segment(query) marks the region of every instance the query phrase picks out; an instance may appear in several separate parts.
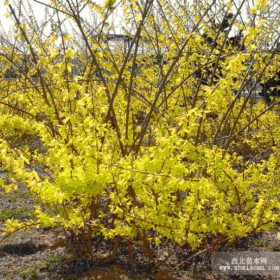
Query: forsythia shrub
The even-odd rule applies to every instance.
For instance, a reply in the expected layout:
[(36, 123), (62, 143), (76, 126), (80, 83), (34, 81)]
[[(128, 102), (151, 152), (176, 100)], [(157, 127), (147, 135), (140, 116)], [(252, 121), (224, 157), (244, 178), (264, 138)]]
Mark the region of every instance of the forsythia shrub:
[[(150, 40), (167, 49), (165, 54), (170, 63), (155, 66), (150, 55), (138, 55), (131, 47), (127, 53), (115, 52), (103, 48), (102, 42), (87, 39), (85, 30), (76, 14), (72, 12), (72, 19), (76, 22), (85, 41), (87, 52), (79, 51), (70, 36), (64, 36), (59, 47), (54, 49), (55, 36), (49, 41), (31, 40), (32, 26), (18, 27), (31, 52), (28, 57), (33, 63), (39, 78), (34, 82), (27, 73), (26, 79), (15, 82), (2, 80), (1, 96), (7, 100), (1, 103), (0, 131), (3, 135), (0, 143), (2, 168), (8, 170), (13, 183), (5, 187), (7, 191), (16, 186), (16, 180), (21, 180), (49, 209), (36, 208), (37, 221), (22, 222), (7, 220), (5, 233), (25, 227), (62, 227), (75, 236), (81, 233), (86, 234), (87, 240), (102, 235), (107, 239), (121, 238), (132, 241), (138, 238), (146, 249), (147, 244), (160, 244), (164, 238), (175, 240), (179, 244), (190, 244), (193, 249), (201, 245), (207, 233), (222, 237), (221, 241), (232, 240), (262, 229), (269, 230), (280, 218), (275, 209), (279, 209), (279, 117), (274, 110), (268, 110), (264, 103), (249, 105), (249, 98), (241, 97), (242, 87), (248, 76), (250, 62), (259, 60), (261, 53), (233, 52), (226, 48), (221, 52), (203, 42), (195, 26), (190, 34), (185, 34), (184, 25), (167, 9), (168, 20), (179, 29), (171, 39), (167, 34), (172, 31), (167, 21), (161, 23), (166, 32), (157, 34), (152, 30), (154, 18), (150, 13), (150, 5), (146, 5), (141, 13), (135, 4), (135, 14), (138, 22), (134, 45), (146, 43), (140, 36), (150, 36)], [(49, 149), (43, 153), (31, 151), (28, 145), (20, 148), (12, 148), (4, 138), (15, 130), (19, 133), (37, 134)], [(216, 84), (210, 81), (208, 86), (199, 84), (193, 73), (200, 67), (204, 68), (217, 61), (221, 55), (222, 77)], [(82, 76), (72, 76), (70, 72), (75, 54), (79, 56), (84, 65)], [(254, 27), (249, 26), (245, 31), (249, 34), (244, 40), (245, 47), (253, 48), (255, 38), (250, 35)], [(39, 175), (33, 167), (37, 163), (47, 166), (48, 176)], [(19, 60), (19, 56), (6, 46), (2, 51), (6, 58), (14, 55), (14, 60)], [(261, 78), (268, 63), (265, 59), (255, 78)], [(140, 73), (132, 73), (136, 63), (142, 64)], [(217, 112), (217, 119), (208, 119), (207, 113)], [(93, 258), (92, 248), (88, 244), (86, 251)], [(275, 53), (267, 58), (276, 64)], [(197, 27), (203, 17), (194, 17)], [(93, 67), (99, 74), (100, 78), (93, 77)], [(145, 250), (149, 259), (153, 261), (152, 254)], [(224, 41), (220, 40), (216, 42), (221, 47)], [(233, 92), (240, 89), (237, 97)], [(59, 60), (59, 49), (63, 50)], [(18, 105), (12, 105), (15, 98)], [(124, 6), (128, 14), (129, 6)], [(44, 74), (40, 68), (47, 69)], [(16, 91), (16, 97), (11, 94)]]

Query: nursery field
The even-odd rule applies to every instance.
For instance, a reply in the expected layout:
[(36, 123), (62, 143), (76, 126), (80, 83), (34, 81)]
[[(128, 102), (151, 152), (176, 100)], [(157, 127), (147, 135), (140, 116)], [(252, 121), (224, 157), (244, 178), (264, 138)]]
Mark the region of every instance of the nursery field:
[[(183, 0), (172, 6), (168, 1), (128, 1), (124, 2), (106, 1), (101, 5), (88, 1), (56, 0), (47, 5), (40, 3), (46, 10), (41, 24), (25, 1), (18, 1), (18, 5), (5, 0), (6, 17), (14, 23), (12, 31), (1, 33), (0, 58), (1, 62), (0, 77), (0, 227), (0, 279), (145, 279), (232, 279), (226, 275), (214, 275), (211, 264), (216, 252), (279, 252), (280, 198), (280, 125), (279, 104), (280, 74), (278, 68), (280, 57), (278, 38), (273, 32), (279, 28), (279, 16), (271, 17), (273, 7), (269, 1), (258, 1), (253, 7), (245, 0), (234, 6), (232, 2), (196, 0), (196, 6)], [(113, 24), (117, 9), (123, 9), (122, 35)], [(93, 22), (88, 22), (87, 15), (92, 16)], [(253, 279), (267, 279), (263, 275)], [(238, 275), (233, 279), (244, 279)], [(258, 101), (254, 96), (258, 91)]]

